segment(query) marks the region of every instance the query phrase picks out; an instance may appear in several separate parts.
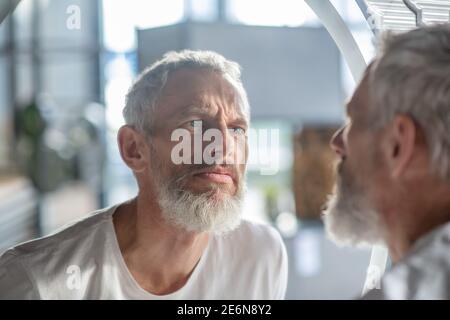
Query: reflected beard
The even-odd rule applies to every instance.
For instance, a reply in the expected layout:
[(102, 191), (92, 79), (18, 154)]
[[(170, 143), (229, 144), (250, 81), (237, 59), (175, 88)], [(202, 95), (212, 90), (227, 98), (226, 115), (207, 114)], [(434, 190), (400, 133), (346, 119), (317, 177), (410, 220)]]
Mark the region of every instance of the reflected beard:
[[(157, 200), (162, 212), (162, 216), (168, 223), (182, 228), (188, 231), (199, 232), (211, 232), (217, 234), (224, 234), (237, 228), (241, 221), (241, 214), (246, 186), (243, 178), (239, 180), (236, 191), (233, 196), (222, 191), (222, 187), (213, 183), (208, 191), (200, 193), (195, 193), (189, 190), (184, 186), (187, 179), (192, 178), (192, 174), (186, 173), (182, 176), (166, 180), (162, 177), (161, 162), (153, 169), (153, 180), (154, 188), (158, 194)], [(224, 195), (218, 196), (219, 192)], [(156, 162), (154, 158), (153, 165)]]
[(339, 245), (365, 246), (379, 244), (384, 244), (382, 229), (378, 212), (371, 206), (364, 189), (351, 183), (354, 179), (347, 174), (343, 167), (342, 161), (338, 167), (338, 173), (334, 193), (329, 197), (326, 208), (323, 213), (324, 217), (325, 230), (330, 239)]

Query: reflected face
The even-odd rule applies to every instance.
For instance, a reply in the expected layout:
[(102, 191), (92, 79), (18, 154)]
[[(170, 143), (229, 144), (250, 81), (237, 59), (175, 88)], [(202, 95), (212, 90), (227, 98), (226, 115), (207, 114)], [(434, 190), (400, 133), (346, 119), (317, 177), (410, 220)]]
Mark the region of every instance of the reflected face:
[[(180, 69), (170, 74), (158, 102), (151, 141), (151, 178), (155, 189), (159, 191), (160, 205), (168, 211), (180, 211), (177, 215), (190, 220), (179, 223), (187, 227), (197, 225), (191, 230), (209, 230), (228, 229), (236, 224), (236, 216), (239, 212), (245, 186), (245, 161), (238, 163), (233, 162), (236, 153), (247, 154), (247, 142), (246, 133), (248, 125), (247, 120), (238, 102), (238, 96), (232, 85), (216, 72), (205, 69)], [(173, 150), (181, 141), (172, 139), (173, 131), (182, 129), (188, 135), (182, 138), (190, 138), (190, 163), (175, 164)], [(203, 141), (203, 134), (210, 128), (221, 134), (222, 140), (216, 149), (210, 150), (217, 162), (210, 164), (204, 162), (202, 156), (211, 141)], [(204, 206), (211, 212), (201, 212), (202, 218), (197, 217)], [(200, 164), (194, 160), (199, 155), (201, 160)], [(227, 221), (233, 221), (229, 225)], [(190, 207), (192, 212), (188, 213)]]
[(364, 243), (369, 244), (382, 242), (379, 217), (374, 205), (374, 197), (376, 189), (378, 172), (383, 165), (380, 154), (379, 138), (377, 132), (370, 128), (370, 111), (368, 85), (369, 68), (347, 106), (347, 122), (341, 129), (336, 132), (331, 141), (331, 146), (338, 156), (338, 161), (336, 166), (337, 178), (334, 194), (330, 197), (327, 208), (324, 213), (325, 225), (328, 233), (337, 243), (355, 245)]

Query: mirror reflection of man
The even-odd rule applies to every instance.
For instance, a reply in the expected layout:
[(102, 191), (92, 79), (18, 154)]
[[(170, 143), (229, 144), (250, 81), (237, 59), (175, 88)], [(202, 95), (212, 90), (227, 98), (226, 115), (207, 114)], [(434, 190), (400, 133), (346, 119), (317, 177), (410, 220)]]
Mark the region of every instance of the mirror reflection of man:
[(331, 198), (324, 216), (327, 231), (337, 242), (349, 244), (378, 243), (387, 245), (394, 265), (381, 281), (381, 290), (371, 291), (365, 298), (402, 299), (450, 299), (450, 91), (450, 26), (445, 24), (415, 30), (385, 38), (380, 52), (368, 68), (361, 82), (347, 106), (348, 123), (334, 135), (331, 144), (339, 158), (337, 169), (338, 177), (335, 194)]
[[(241, 220), (241, 213), (245, 188), (245, 162), (233, 162), (236, 152), (245, 152), (247, 148), (246, 132), (249, 124), (249, 107), (245, 91), (241, 83), (239, 66), (216, 53), (204, 51), (170, 52), (141, 74), (128, 93), (124, 115), (126, 122), (117, 135), (121, 156), (136, 178), (139, 189), (137, 197), (127, 202), (103, 210), (53, 235), (17, 246), (4, 253), (0, 260), (0, 298), (83, 299), (280, 299), (284, 297), (287, 283), (287, 256), (280, 236), (273, 228)], [(215, 152), (215, 164), (174, 164), (172, 151), (178, 142), (171, 139), (173, 131), (181, 129), (193, 135), (197, 127), (217, 130), (224, 139)], [(206, 147), (202, 144), (200, 152)]]

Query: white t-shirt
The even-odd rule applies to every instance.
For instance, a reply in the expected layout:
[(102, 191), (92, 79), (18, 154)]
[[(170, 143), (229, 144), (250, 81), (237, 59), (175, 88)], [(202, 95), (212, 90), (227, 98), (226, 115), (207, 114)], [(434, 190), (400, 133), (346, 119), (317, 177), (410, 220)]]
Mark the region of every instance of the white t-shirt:
[(0, 258), (0, 299), (284, 299), (287, 283), (287, 254), (280, 235), (274, 228), (243, 220), (238, 228), (224, 235), (214, 235), (210, 237), (207, 247), (187, 282), (182, 288), (171, 294), (158, 296), (150, 293), (141, 288), (128, 270), (118, 245), (112, 218), (116, 206), (96, 212), (91, 216), (75, 223), (49, 236), (24, 243), (6, 251)]
[(363, 299), (385, 299), (400, 300), (421, 299), (446, 300), (450, 299), (450, 223), (446, 223), (433, 230), (419, 239), (404, 259), (393, 266), (393, 267), (383, 278), (381, 282), (381, 289), (375, 289), (369, 292)]

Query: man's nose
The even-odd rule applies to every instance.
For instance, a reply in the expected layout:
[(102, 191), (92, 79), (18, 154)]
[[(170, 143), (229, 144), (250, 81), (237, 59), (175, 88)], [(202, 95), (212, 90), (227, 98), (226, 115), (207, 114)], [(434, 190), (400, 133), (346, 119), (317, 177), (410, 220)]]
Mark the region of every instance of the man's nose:
[(234, 155), (234, 140), (233, 136), (229, 131), (229, 129), (225, 126), (221, 126), (218, 128), (222, 136), (221, 142), (222, 143), (217, 145), (216, 149), (214, 149), (213, 154), (217, 161), (224, 163), (232, 163)]
[(334, 151), (338, 155), (342, 157), (344, 156), (345, 152), (344, 150), (343, 133), (345, 127), (341, 127), (338, 131), (337, 130), (331, 139), (330, 144), (330, 146)]

